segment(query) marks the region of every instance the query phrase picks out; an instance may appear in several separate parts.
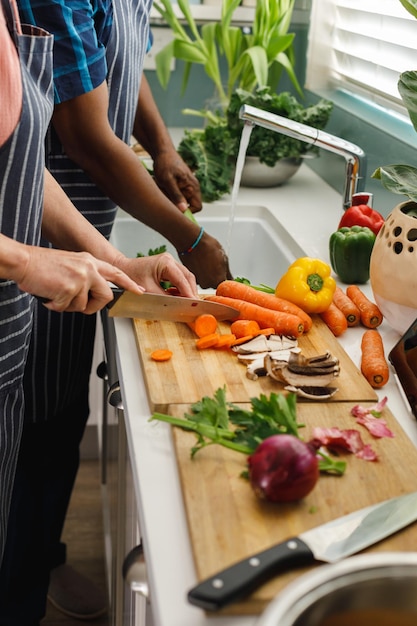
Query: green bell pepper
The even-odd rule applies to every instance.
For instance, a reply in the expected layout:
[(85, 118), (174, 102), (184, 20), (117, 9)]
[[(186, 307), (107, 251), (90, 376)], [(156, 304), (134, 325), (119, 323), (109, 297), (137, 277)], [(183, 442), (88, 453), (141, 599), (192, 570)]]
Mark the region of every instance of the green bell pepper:
[(370, 228), (355, 225), (351, 227), (343, 227), (339, 229), (330, 236), (329, 244), (330, 262), (332, 268), (342, 282), (346, 284), (364, 284), (369, 280), (370, 270), (370, 259), (376, 236)]

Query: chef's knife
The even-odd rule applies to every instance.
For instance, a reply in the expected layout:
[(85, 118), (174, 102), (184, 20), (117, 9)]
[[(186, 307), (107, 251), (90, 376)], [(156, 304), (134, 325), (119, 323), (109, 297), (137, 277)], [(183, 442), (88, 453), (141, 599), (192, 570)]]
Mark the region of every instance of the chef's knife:
[(108, 305), (108, 313), (110, 317), (125, 317), (178, 322), (192, 322), (201, 314), (210, 313), (219, 320), (230, 320), (236, 318), (239, 314), (238, 310), (231, 307), (197, 298), (190, 298), (170, 295), (145, 293), (140, 295), (117, 288), (113, 288), (114, 298)]
[(187, 600), (192, 604), (211, 611), (217, 610), (247, 595), (276, 574), (297, 566), (312, 564), (316, 561), (332, 563), (354, 554), (376, 543), (417, 520), (417, 491), (373, 505), (336, 519), (287, 540), (241, 561), (205, 580), (189, 591)]

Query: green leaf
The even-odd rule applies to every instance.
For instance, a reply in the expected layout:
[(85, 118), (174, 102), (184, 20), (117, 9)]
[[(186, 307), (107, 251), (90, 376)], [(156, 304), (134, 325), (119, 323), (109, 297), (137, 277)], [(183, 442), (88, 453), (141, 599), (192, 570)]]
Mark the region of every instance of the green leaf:
[(190, 6), (188, 0), (177, 0), (178, 5), (186, 19), (192, 33), (197, 40), (199, 39), (199, 35), (197, 27), (191, 12)]
[(206, 64), (207, 60), (207, 54), (194, 42), (185, 41), (179, 40), (174, 40), (173, 45), (174, 56), (179, 59), (189, 63)]
[(254, 75), (256, 82), (259, 86), (266, 86), (268, 79), (268, 60), (266, 50), (259, 46), (249, 48), (249, 49), (245, 51), (243, 58), (249, 58), (251, 63)]
[(283, 52), (290, 48), (294, 40), (295, 36), (294, 34), (289, 34), (282, 36), (283, 35), (271, 37), (268, 47), (268, 56), (272, 59), (276, 59), (277, 55), (281, 52)]
[(231, 139), (224, 125), (209, 126), (204, 130), (186, 131), (184, 137), (177, 148), (180, 155), (193, 171), (199, 181), (203, 200), (209, 202), (219, 199), (230, 190), (234, 162), (231, 156), (235, 151), (234, 145), (235, 140)]
[(173, 40), (161, 50), (155, 56), (156, 71), (158, 79), (162, 87), (166, 89), (168, 85), (170, 79), (171, 73), (170, 66), (171, 68), (171, 62), (174, 56), (173, 47)]
[(401, 74), (398, 83), (398, 89), (402, 99), (408, 111), (410, 118), (415, 130), (417, 130), (417, 71), (408, 71)]
[(299, 84), (298, 80), (294, 71), (292, 62), (290, 60), (287, 55), (283, 51), (283, 53), (278, 54), (275, 60), (284, 67), (287, 72), (290, 79), (293, 85), (296, 89), (300, 96), (303, 96), (303, 92), (301, 87)]
[(417, 168), (408, 165), (397, 164), (380, 167), (372, 174), (372, 178), (380, 179), (385, 188), (393, 193), (400, 194), (407, 196), (412, 200), (417, 202)]
[(400, 0), (401, 3), (408, 12), (412, 15), (417, 18), (417, 1), (415, 0)]

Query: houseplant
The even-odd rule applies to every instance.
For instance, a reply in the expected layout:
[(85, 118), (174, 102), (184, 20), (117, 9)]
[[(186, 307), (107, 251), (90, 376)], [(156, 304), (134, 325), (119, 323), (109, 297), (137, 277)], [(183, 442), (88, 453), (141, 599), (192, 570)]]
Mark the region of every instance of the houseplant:
[[(378, 167), (371, 177), (380, 179), (384, 187), (394, 193), (401, 194), (407, 196), (412, 200), (417, 202), (417, 168), (409, 165), (399, 164)], [(417, 70), (403, 72), (400, 76), (398, 84), (398, 89), (403, 102), (406, 107), (411, 121), (415, 130), (417, 131)], [(417, 18), (417, 0), (399, 0), (406, 10), (412, 15)]]
[[(225, 112), (234, 89), (239, 88), (250, 91), (257, 85), (268, 85), (274, 90), (277, 86), (284, 68), (298, 94), (303, 95), (294, 71), (294, 54), (292, 45), (295, 34), (288, 32), (292, 16), (295, 0), (256, 0), (254, 23), (246, 30), (232, 24), (233, 15), (241, 0), (223, 0), (220, 21), (207, 23), (199, 29), (192, 15), (188, 0), (177, 0), (185, 26), (177, 19), (170, 0), (154, 0), (154, 6), (172, 29), (174, 39), (165, 48), (156, 55), (157, 76), (163, 88), (169, 84), (171, 59), (176, 58), (185, 62), (185, 69), (183, 79), (183, 90), (187, 85), (192, 64), (199, 64), (203, 66), (208, 77), (212, 80), (220, 106)], [(222, 72), (222, 63), (225, 68)]]
[[(157, 73), (162, 86), (166, 87), (169, 81), (172, 57), (185, 61), (183, 90), (187, 85), (192, 64), (203, 65), (207, 75), (212, 80), (218, 104), (214, 109), (207, 107), (201, 111), (186, 109), (182, 112), (205, 118), (205, 128), (187, 131), (178, 148), (179, 153), (195, 172), (200, 184), (204, 200), (214, 201), (230, 190), (243, 124), (239, 118), (240, 107), (244, 104), (249, 104), (321, 129), (326, 125), (332, 106), (330, 102), (322, 100), (317, 105), (305, 108), (289, 93), (277, 94), (276, 90), (282, 71), (286, 71), (298, 95), (303, 95), (294, 70), (294, 54), (292, 46), (294, 34), (288, 33), (294, 6), (294, 0), (257, 0), (254, 21), (249, 32), (244, 32), (242, 28), (232, 25), (233, 14), (239, 4), (239, 0), (223, 0), (220, 22), (204, 24), (199, 30), (194, 20), (187, 0), (178, 0), (187, 29), (177, 19), (169, 0), (155, 0), (155, 6), (173, 30), (174, 38), (156, 57)], [(295, 172), (301, 162), (301, 156), (309, 152), (309, 146), (304, 143), (256, 126), (252, 132), (247, 154), (248, 158), (256, 157), (270, 169), (278, 162), (285, 158), (286, 169), (290, 158), (290, 175)]]
[[(397, 194), (407, 196), (410, 200), (402, 202), (395, 207), (387, 218), (384, 225), (378, 235), (371, 255), (370, 274), (371, 285), (376, 302), (392, 327), (403, 334), (417, 316), (417, 194), (417, 168), (403, 163), (379, 167), (372, 176), (380, 180), (385, 188)], [(409, 114), (413, 127), (417, 132), (417, 71), (406, 71), (400, 75), (398, 86), (399, 92)], [(405, 9), (417, 19), (417, 0), (399, 0)]]

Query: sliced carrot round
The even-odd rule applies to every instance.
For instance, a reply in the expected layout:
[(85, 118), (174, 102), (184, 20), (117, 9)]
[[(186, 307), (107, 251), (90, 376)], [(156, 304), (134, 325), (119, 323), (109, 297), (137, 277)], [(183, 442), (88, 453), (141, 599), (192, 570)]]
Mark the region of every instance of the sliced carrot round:
[(231, 323), (231, 332), (235, 335), (237, 339), (243, 337), (250, 335), (255, 335), (260, 332), (260, 327), (257, 321), (253, 320), (240, 319), (235, 321)]
[(269, 328), (265, 328), (261, 329), (258, 333), (258, 335), (266, 335), (266, 336), (270, 335), (275, 334), (275, 329), (271, 327)]
[(217, 333), (213, 333), (202, 337), (197, 340), (196, 341), (196, 347), (199, 349), (205, 349), (213, 347), (217, 345), (220, 335)]
[(249, 336), (245, 336), (238, 338), (236, 338), (232, 345), (232, 346), (236, 346), (247, 342), (254, 338), (255, 335), (247, 335)]
[(151, 359), (155, 361), (161, 362), (170, 360), (173, 355), (172, 351), (171, 351), (167, 349), (157, 349), (151, 353)]
[(217, 319), (211, 314), (200, 314), (194, 321), (188, 324), (199, 338), (215, 333), (217, 328)]
[(231, 333), (229, 334), (220, 335), (217, 343), (214, 347), (217, 349), (222, 348), (229, 348), (233, 345), (235, 340), (236, 340), (236, 336), (234, 334)]

